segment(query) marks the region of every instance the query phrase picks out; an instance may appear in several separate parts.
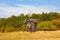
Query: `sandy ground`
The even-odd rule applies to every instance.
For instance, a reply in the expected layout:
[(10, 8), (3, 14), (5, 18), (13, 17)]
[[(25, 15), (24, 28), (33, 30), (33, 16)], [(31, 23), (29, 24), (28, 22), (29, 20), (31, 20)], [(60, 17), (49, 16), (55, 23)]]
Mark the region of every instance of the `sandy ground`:
[(29, 32), (16, 32), (4, 33), (0, 33), (0, 40), (60, 40), (60, 31), (39, 31), (35, 32), (31, 32), (33, 33)]

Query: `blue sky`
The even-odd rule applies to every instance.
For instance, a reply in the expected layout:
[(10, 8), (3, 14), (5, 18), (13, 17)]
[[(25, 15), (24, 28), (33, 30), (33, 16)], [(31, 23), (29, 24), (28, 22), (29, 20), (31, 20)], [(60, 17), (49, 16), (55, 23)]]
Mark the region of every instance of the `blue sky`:
[(27, 14), (30, 12), (32, 13), (36, 13), (47, 12), (53, 12), (51, 11), (56, 12), (60, 12), (60, 0), (0, 0), (0, 17), (8, 17), (12, 15), (18, 15), (22, 13)]

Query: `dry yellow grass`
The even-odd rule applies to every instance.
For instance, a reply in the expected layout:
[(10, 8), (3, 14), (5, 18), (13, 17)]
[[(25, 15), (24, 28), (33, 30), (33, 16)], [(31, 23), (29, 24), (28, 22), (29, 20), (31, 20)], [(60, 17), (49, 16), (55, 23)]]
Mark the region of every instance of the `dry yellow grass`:
[(0, 40), (60, 40), (60, 31), (39, 31), (35, 32), (31, 32), (33, 33), (27, 32), (16, 32), (4, 33), (0, 33)]

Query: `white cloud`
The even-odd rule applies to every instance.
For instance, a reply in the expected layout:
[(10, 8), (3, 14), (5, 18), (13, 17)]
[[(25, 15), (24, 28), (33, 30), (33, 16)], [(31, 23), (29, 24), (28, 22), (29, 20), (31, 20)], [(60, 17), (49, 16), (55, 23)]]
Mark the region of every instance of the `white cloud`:
[(21, 7), (28, 9), (26, 10), (29, 10), (30, 9), (32, 13), (36, 13), (45, 12), (49, 12), (54, 11), (60, 9), (60, 8), (55, 6), (49, 5), (38, 6), (28, 5), (22, 5), (20, 4), (16, 6)]
[(24, 14), (31, 12), (32, 13), (36, 13), (45, 12), (49, 12), (54, 11), (59, 9), (59, 7), (51, 6), (46, 5), (44, 6), (39, 6), (27, 5), (17, 4), (16, 6), (12, 6), (5, 4), (0, 4), (0, 17), (8, 17), (12, 15), (19, 15), (21, 13), (26, 13)]

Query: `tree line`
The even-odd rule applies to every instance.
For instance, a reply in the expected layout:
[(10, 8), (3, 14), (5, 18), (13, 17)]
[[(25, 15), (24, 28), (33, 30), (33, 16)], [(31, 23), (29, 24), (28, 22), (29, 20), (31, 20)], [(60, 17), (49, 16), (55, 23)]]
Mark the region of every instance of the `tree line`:
[[(56, 30), (60, 30), (60, 13), (54, 12), (52, 12), (46, 13), (43, 12), (38, 14), (37, 13), (33, 13), (31, 17), (34, 19), (36, 19), (38, 23), (37, 26), (37, 31), (44, 30), (45, 32), (45, 30), (49, 31)], [(11, 17), (5, 18), (0, 18), (0, 32), (6, 32), (19, 31), (25, 31), (26, 29), (26, 22), (25, 24), (26, 21), (25, 20), (29, 19), (29, 16), (26, 14), (27, 15), (21, 14), (18, 16), (12, 15)]]

